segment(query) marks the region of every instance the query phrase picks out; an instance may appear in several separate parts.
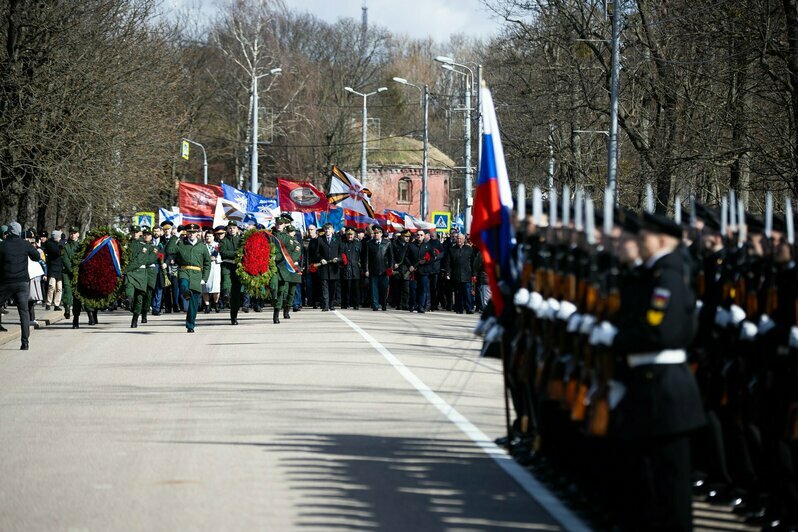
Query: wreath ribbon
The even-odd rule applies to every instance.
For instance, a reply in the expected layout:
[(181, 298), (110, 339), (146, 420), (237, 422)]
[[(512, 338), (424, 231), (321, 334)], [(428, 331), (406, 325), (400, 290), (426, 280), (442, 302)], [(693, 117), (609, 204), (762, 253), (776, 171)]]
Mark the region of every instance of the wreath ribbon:
[(105, 236), (96, 241), (88, 254), (80, 264), (85, 264), (101, 250), (107, 247), (111, 257), (118, 278), (122, 276), (121, 265), (121, 254), (118, 242), (112, 236)]

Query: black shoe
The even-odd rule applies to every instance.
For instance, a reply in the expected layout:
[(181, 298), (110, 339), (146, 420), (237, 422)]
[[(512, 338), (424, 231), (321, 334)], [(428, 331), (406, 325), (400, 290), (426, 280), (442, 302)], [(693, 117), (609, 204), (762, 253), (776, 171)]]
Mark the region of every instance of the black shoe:
[(187, 328), (187, 333), (193, 333), (195, 332), (193, 328)]
[(373, 307), (372, 310), (376, 312), (377, 311), (379, 311), (379, 308)]
[(206, 307), (204, 310), (204, 314), (210, 314), (211, 310), (210, 307)]
[(336, 310), (334, 306), (333, 308), (332, 305), (329, 310), (331, 311), (335, 311)]
[(245, 313), (249, 313), (250, 310), (249, 307), (243, 307), (241, 310)]
[(280, 312), (280, 309), (276, 308), (275, 308), (273, 312), (273, 323), (275, 324), (279, 324), (280, 322), (279, 316)]
[(7, 329), (5, 328), (0, 324), (0, 332), (7, 332)]
[(45, 310), (50, 310), (50, 305), (48, 304), (49, 305), (45, 305)]
[(353, 310), (359, 310), (359, 306), (355, 306), (354, 305)]
[(237, 319), (231, 319), (231, 325), (238, 325), (239, 323)]
[(380, 309), (383, 311), (387, 311), (387, 307), (385, 306), (384, 306)]
[(326, 312), (330, 310), (327, 308), (323, 308), (322, 309), (321, 308), (322, 312)]
[[(168, 309), (168, 308), (164, 310), (165, 314), (170, 314), (172, 313), (172, 309)], [(155, 313), (154, 314), (155, 316)]]
[(95, 325), (99, 324), (98, 316), (97, 313), (98, 311), (94, 310), (96, 311), (92, 311), (91, 314), (93, 317), (93, 322)]
[(71, 316), (71, 314), (68, 308), (67, 308), (64, 313), (64, 317), (65, 319), (69, 319)]
[(22, 343), (24, 344), (21, 344), (20, 350), (29, 350), (29, 345), (26, 343)]
[(153, 316), (160, 316), (161, 314), (161, 312), (159, 311), (154, 311), (150, 314)]
[(130, 328), (137, 328), (138, 326), (138, 320), (139, 316), (137, 314), (133, 314)]
[(424, 314), (425, 312), (425, 310), (421, 309), (420, 310), (419, 308), (418, 313)]
[(467, 309), (466, 314), (474, 314), (474, 311), (472, 310), (468, 310)]
[(92, 313), (90, 312), (88, 312), (88, 325), (94, 325), (96, 324)]
[(254, 312), (258, 313), (262, 311), (262, 308), (259, 306), (254, 306), (253, 308)]
[(283, 309), (283, 318), (286, 319), (290, 319), (290, 313), (288, 308), (284, 308), (286, 309)]
[(54, 306), (53, 309), (55, 311), (60, 311), (64, 309), (60, 306)]
[(144, 324), (148, 323), (147, 319), (147, 315), (146, 314), (142, 314), (141, 317), (141, 323)]

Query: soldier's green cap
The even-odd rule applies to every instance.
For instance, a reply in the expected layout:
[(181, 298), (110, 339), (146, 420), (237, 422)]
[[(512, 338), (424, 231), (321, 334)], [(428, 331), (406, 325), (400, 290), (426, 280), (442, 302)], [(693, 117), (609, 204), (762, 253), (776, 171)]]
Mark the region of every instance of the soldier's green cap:
[(286, 233), (290, 232), (294, 232), (296, 231), (296, 227), (291, 224), (288, 224), (284, 229), (284, 230)]
[(239, 227), (239, 223), (235, 220), (230, 220), (227, 225), (227, 227)]
[(345, 234), (354, 234), (355, 232), (354, 228), (348, 227), (345, 232), (347, 233)]
[(197, 223), (192, 223), (185, 226), (185, 230), (188, 232), (198, 232), (200, 231), (200, 227)]
[(69, 228), (69, 233), (73, 234), (75, 233), (79, 233), (80, 231), (79, 227), (73, 226)]
[(150, 227), (149, 226), (145, 226), (141, 227), (142, 234), (152, 234), (152, 231)]
[(290, 213), (284, 212), (279, 215), (279, 216), (275, 222), (290, 223), (294, 220), (293, 219)]
[(173, 223), (169, 221), (163, 221), (165, 222), (161, 222), (160, 227), (165, 228), (169, 227), (169, 228), (173, 227)]
[(130, 233), (137, 233), (142, 231), (142, 229), (140, 226), (136, 225), (132, 225), (130, 228)]

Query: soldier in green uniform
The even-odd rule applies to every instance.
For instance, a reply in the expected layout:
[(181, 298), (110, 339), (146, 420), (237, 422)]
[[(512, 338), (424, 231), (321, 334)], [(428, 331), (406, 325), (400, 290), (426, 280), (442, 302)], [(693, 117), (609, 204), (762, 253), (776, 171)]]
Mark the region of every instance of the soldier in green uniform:
[(63, 290), (62, 301), (64, 305), (64, 315), (65, 319), (71, 318), (71, 308), (73, 304), (73, 299), (72, 282), (74, 257), (77, 250), (80, 233), (78, 227), (71, 227), (69, 231), (69, 236), (67, 241), (64, 246), (62, 253), (63, 273)]
[[(273, 276), (270, 282), (270, 289), (274, 308), (273, 313), (273, 323), (280, 324), (279, 315), (280, 311), (287, 297), (290, 272), (287, 263), (283, 258), (280, 253), (275, 252), (277, 270), (277, 274)], [(293, 220), (289, 213), (282, 213), (275, 221), (275, 225), (273, 229), (273, 238), (280, 241), (288, 252), (290, 245), (296, 241), (284, 231), (286, 226)]]
[(231, 324), (238, 325), (237, 317), (241, 302), (242, 293), (240, 280), (236, 271), (237, 265), (236, 260), (241, 240), (239, 228), (236, 221), (229, 221), (227, 229), (227, 236), (220, 241), (219, 246), (219, 254), (222, 259), (221, 270), (221, 288), (223, 301), (229, 304)]
[[(297, 271), (293, 272), (286, 270), (286, 281), (288, 286), (286, 295), (283, 299), (283, 317), (290, 320), (290, 312), (297, 288), (302, 279), (300, 270), (296, 268)], [(285, 229), (285, 233), (291, 238), (286, 245), (286, 249), (293, 260), (295, 265), (299, 265), (301, 260), (302, 252), (302, 244), (296, 238), (296, 228), (289, 224)]]
[(198, 235), (200, 228), (197, 224), (189, 224), (186, 228), (186, 239), (172, 239), (167, 246), (166, 253), (174, 255), (175, 261), (179, 268), (178, 277), (180, 288), (181, 297), (188, 302), (188, 309), (186, 317), (186, 324), (187, 332), (193, 333), (195, 328), (196, 316), (201, 298), (202, 286), (207, 280), (210, 274), (211, 266), (211, 258), (207, 248), (203, 243), (199, 242)]
[(144, 226), (142, 229), (143, 238), (142, 245), (148, 248), (146, 269), (147, 271), (147, 283), (142, 305), (141, 318), (141, 323), (147, 323), (147, 314), (152, 302), (153, 295), (155, 288), (160, 265), (158, 255), (159, 250), (153, 243), (153, 233), (151, 228)]
[(128, 300), (132, 314), (131, 328), (137, 328), (139, 317), (141, 313), (144, 300), (144, 296), (147, 288), (147, 267), (152, 254), (151, 249), (147, 247), (141, 239), (142, 233), (141, 227), (137, 226), (132, 226), (130, 231), (131, 235), (131, 239), (128, 245), (130, 258), (126, 268), (125, 277), (125, 293)]

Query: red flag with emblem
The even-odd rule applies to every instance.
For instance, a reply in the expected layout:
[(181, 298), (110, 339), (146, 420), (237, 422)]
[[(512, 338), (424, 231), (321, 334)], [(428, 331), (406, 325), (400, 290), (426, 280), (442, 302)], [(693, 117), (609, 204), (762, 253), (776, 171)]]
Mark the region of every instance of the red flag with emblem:
[(218, 198), (223, 196), (223, 192), (221, 186), (199, 184), (183, 182), (179, 182), (178, 199), (179, 210), (183, 213), (183, 222), (206, 223), (212, 223)]
[(328, 210), (329, 204), (325, 194), (309, 182), (305, 182), (291, 181), (283, 179), (277, 179), (279, 195), (279, 202), (281, 210), (285, 211), (300, 212), (320, 212)]

